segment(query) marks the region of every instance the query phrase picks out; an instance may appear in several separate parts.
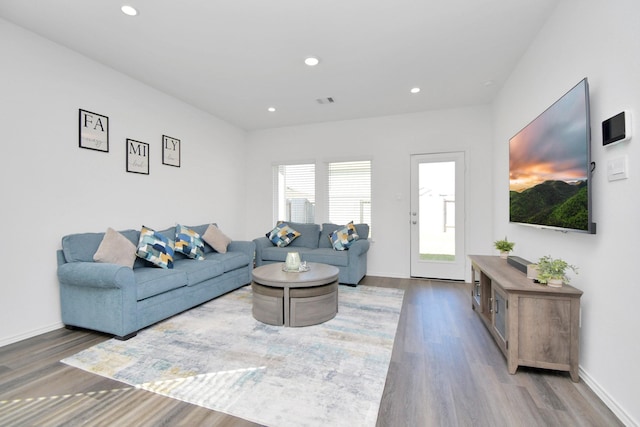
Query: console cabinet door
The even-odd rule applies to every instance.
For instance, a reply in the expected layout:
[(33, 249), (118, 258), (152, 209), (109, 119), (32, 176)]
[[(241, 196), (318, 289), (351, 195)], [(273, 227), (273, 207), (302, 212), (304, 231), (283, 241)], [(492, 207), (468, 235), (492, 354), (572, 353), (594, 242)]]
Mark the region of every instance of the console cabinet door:
[(474, 304), (479, 307), (481, 304), (481, 298), (482, 294), (481, 285), (481, 272), (473, 268), (472, 271), (473, 279), (472, 296)]
[(508, 320), (507, 312), (508, 308), (507, 303), (507, 296), (498, 286), (492, 286), (492, 305), (491, 310), (493, 315), (492, 318), (492, 325), (498, 336), (498, 343), (502, 350), (506, 353), (507, 345), (508, 329), (507, 318)]

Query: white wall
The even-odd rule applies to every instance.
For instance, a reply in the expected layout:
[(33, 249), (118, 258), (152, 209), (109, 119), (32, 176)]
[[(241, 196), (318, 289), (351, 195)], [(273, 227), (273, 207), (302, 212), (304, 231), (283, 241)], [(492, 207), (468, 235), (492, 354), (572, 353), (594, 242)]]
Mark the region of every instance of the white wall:
[[(117, 229), (138, 228), (143, 224), (160, 229), (178, 222), (194, 225), (214, 221), (232, 238), (244, 237), (244, 224), (236, 213), (244, 211), (245, 176), (242, 165), (245, 148), (245, 132), (73, 52), (0, 19), (0, 130), (3, 156), (0, 171), (0, 198), (2, 205), (3, 243), (0, 247), (2, 274), (0, 305), (0, 346), (49, 330), (61, 327), (55, 252), (63, 235), (78, 232), (103, 231), (110, 226)], [(85, 109), (108, 116), (110, 128), (110, 151), (106, 153), (78, 148), (78, 108)], [(125, 172), (125, 138), (136, 139), (150, 144), (150, 172), (148, 176)], [(164, 133), (182, 140), (182, 166), (178, 168), (162, 165), (161, 138)]]
[[(580, 342), (580, 356), (581, 375), (628, 425), (637, 424), (640, 419), (640, 364), (639, 316), (637, 307), (640, 295), (636, 266), (638, 259), (637, 247), (640, 240), (640, 161), (640, 18), (640, 3), (634, 0), (564, 0), (559, 6), (519, 64), (502, 90), (495, 106), (495, 170), (494, 175), (496, 235), (508, 235), (516, 244), (514, 254), (533, 261), (546, 254), (563, 258), (579, 267), (579, 273), (571, 283), (583, 291)], [(597, 224), (597, 234), (563, 233), (508, 224), (508, 139), (584, 77), (589, 78), (591, 100), (592, 158), (597, 164), (593, 182), (594, 220)], [(602, 147), (601, 122), (624, 109), (633, 111), (633, 125), (636, 135), (631, 141), (607, 148)], [(606, 175), (607, 161), (622, 156), (629, 156), (629, 180), (609, 182)]]
[[(490, 109), (487, 106), (319, 124), (250, 132), (248, 138), (247, 168), (252, 171), (247, 191), (247, 203), (250, 208), (247, 217), (248, 234), (258, 238), (273, 227), (271, 167), (274, 163), (309, 160), (319, 162), (363, 158), (372, 160), (372, 207), (373, 243), (368, 254), (368, 276), (410, 277), (410, 233), (409, 215), (410, 207), (410, 155), (416, 154), (461, 151), (466, 152), (467, 176), (466, 248), (468, 253), (484, 253), (492, 250), (493, 235), (491, 228), (493, 215), (492, 196), (492, 133)], [(316, 223), (328, 222), (317, 212)]]

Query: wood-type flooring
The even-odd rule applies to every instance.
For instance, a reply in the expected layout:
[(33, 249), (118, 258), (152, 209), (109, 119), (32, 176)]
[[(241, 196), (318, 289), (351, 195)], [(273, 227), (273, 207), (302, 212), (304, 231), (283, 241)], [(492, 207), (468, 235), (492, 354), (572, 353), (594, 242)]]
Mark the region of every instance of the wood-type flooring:
[[(360, 284), (372, 286), (397, 287), (406, 291), (393, 352), (379, 411), (377, 427), (478, 426), (614, 426), (623, 425), (584, 382), (573, 383), (566, 372), (519, 368), (516, 375), (508, 375), (505, 359), (483, 324), (471, 308), (469, 284), (418, 279), (399, 279), (366, 276)], [(61, 329), (0, 348), (0, 426), (7, 426), (257, 426), (251, 422), (145, 391), (64, 365), (60, 360), (111, 337), (99, 333)], [(345, 420), (345, 425), (357, 425), (357, 420)]]

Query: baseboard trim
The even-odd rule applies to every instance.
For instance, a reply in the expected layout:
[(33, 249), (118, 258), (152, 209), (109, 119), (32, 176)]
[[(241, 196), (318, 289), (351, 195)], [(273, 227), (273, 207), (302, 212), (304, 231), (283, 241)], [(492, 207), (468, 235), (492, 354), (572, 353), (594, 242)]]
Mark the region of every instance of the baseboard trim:
[(20, 334), (12, 336), (6, 337), (0, 339), (0, 347), (1, 347), (21, 341), (27, 339), (49, 332), (59, 329), (63, 328), (64, 324), (60, 322), (55, 322), (57, 323), (40, 328), (24, 332)]
[(640, 427), (640, 425), (627, 414), (625, 410), (600, 386), (598, 382), (593, 379), (582, 367), (579, 367), (579, 373), (580, 377), (591, 389), (618, 418), (626, 427)]
[(366, 276), (382, 277), (386, 278), (405, 279), (409, 279), (410, 277), (406, 275), (389, 273), (374, 272), (370, 272), (368, 270)]

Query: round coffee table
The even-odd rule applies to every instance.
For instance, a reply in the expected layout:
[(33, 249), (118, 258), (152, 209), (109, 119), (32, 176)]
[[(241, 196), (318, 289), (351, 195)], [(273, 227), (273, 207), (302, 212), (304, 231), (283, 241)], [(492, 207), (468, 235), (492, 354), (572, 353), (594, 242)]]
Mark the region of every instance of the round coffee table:
[(322, 323), (335, 317), (338, 309), (338, 268), (333, 266), (319, 263), (308, 263), (309, 270), (302, 272), (289, 272), (283, 271), (284, 263), (272, 263), (255, 268), (252, 273), (253, 305), (252, 312), (255, 319), (267, 324), (290, 326), (307, 326)]

